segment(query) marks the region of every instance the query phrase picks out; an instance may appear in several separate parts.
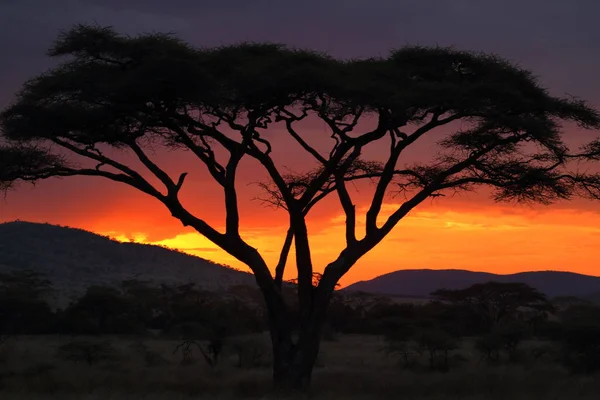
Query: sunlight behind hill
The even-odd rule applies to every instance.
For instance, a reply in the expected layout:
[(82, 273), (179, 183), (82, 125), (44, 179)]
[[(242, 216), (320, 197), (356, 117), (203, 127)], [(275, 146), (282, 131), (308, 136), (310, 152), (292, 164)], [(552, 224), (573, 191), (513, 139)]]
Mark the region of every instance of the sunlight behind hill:
[(0, 270), (29, 269), (45, 274), (54, 284), (58, 292), (68, 296), (90, 285), (115, 285), (126, 279), (137, 279), (161, 283), (185, 283), (194, 282), (199, 287), (211, 290), (225, 289), (231, 285), (254, 283), (254, 276), (235, 270), (208, 260), (158, 246), (145, 244), (121, 242), (83, 230), (52, 225), (22, 222), (0, 223)]
[[(596, 212), (555, 208), (542, 208), (534, 209), (492, 206), (467, 209), (459, 207), (451, 209), (428, 205), (407, 216), (381, 244), (363, 258), (342, 280), (342, 286), (400, 269), (417, 269), (421, 268), (442, 269), (452, 268), (499, 273), (514, 273), (522, 271), (561, 270), (594, 275), (598, 269), (596, 256), (600, 237), (600, 214)], [(192, 231), (185, 231), (170, 238), (148, 242), (146, 232), (133, 233), (126, 235), (118, 231), (112, 232), (100, 231), (124, 241), (131, 240), (175, 248), (188, 253), (246, 270), (246, 266), (224, 252), (202, 236)], [(328, 218), (309, 221), (309, 230), (315, 269), (320, 272), (341, 250), (345, 244), (343, 230), (344, 216), (335, 215)], [(251, 245), (259, 249), (270, 267), (276, 264), (286, 227), (282, 225), (243, 231), (243, 235)], [(292, 250), (286, 273), (286, 279), (295, 277), (294, 254)], [(364, 226), (364, 221), (358, 220), (359, 235)], [(114, 227), (118, 230), (119, 224), (115, 220)]]

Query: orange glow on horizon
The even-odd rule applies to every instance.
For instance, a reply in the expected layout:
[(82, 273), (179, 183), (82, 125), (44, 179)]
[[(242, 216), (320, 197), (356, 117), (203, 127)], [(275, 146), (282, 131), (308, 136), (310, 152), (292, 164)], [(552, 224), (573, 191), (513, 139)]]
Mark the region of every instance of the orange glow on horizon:
[[(400, 269), (426, 268), (431, 269), (463, 269), (501, 273), (540, 270), (563, 270), (598, 276), (598, 252), (600, 241), (600, 213), (575, 209), (531, 209), (490, 205), (476, 209), (453, 209), (424, 206), (415, 210), (400, 222), (394, 231), (378, 246), (357, 263), (341, 281), (343, 286)], [(245, 266), (200, 235), (192, 231), (185, 231), (165, 239), (152, 241), (146, 239), (154, 232), (138, 232), (128, 235), (119, 231), (97, 231), (91, 227), (93, 231), (113, 237), (118, 240), (153, 244), (165, 246), (220, 263), (247, 270)], [(315, 222), (309, 226), (313, 260), (316, 271), (321, 271), (326, 264), (334, 259), (344, 246), (343, 216), (338, 215)], [(286, 226), (264, 227), (258, 230), (243, 232), (249, 243), (258, 249), (271, 267), (276, 263)], [(294, 251), (291, 252), (285, 278), (294, 278)], [(359, 219), (358, 230), (364, 227)], [(103, 221), (102, 225), (106, 227), (108, 221)], [(118, 227), (119, 223), (114, 221), (113, 226)]]
[[(501, 273), (540, 270), (562, 270), (600, 276), (598, 261), (600, 250), (600, 203), (580, 199), (548, 207), (540, 205), (531, 207), (495, 204), (486, 198), (490, 190), (483, 188), (475, 193), (468, 192), (441, 198), (426, 200), (401, 221), (388, 237), (354, 266), (341, 280), (341, 286), (401, 269), (463, 269)], [(9, 197), (9, 201), (0, 204), (0, 221), (23, 220), (71, 226), (110, 236), (123, 241), (134, 241), (170, 247), (223, 264), (246, 270), (245, 266), (190, 228), (184, 228), (158, 201), (134, 189), (104, 180), (75, 177), (70, 179), (41, 181), (33, 188), (25, 185)], [(266, 207), (254, 200), (261, 191), (250, 183), (264, 178), (264, 172), (256, 162), (249, 161), (240, 168), (238, 191), (242, 237), (259, 250), (270, 268), (276, 264), (287, 228), (287, 214)], [(182, 203), (188, 210), (219, 230), (223, 228), (225, 216), (222, 191), (187, 153), (183, 152), (175, 158), (169, 153), (156, 156), (173, 176), (184, 171), (191, 171), (181, 194)], [(314, 268), (319, 271), (336, 258), (344, 246), (344, 219), (336, 195), (331, 195), (313, 208), (308, 218), (308, 225)], [(281, 140), (276, 161), (287, 168), (308, 169), (296, 148)], [(364, 204), (371, 200), (372, 184), (354, 184), (352, 195), (358, 211), (358, 237), (363, 229)], [(432, 143), (422, 142), (405, 162), (429, 157)], [(295, 278), (293, 250), (290, 255), (285, 278)], [(368, 159), (376, 159), (380, 147), (374, 146)], [(381, 213), (392, 212), (395, 205), (388, 205)]]

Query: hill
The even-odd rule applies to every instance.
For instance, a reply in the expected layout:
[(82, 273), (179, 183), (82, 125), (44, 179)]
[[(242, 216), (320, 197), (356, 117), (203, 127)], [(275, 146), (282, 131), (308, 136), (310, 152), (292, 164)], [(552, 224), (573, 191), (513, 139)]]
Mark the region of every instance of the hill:
[(598, 277), (568, 272), (551, 271), (527, 272), (505, 275), (481, 272), (475, 272), (464, 270), (423, 270), (400, 270), (377, 277), (371, 280), (357, 282), (345, 288), (346, 291), (360, 291), (384, 295), (415, 297), (428, 297), (430, 293), (440, 288), (453, 289), (461, 289), (471, 285), (490, 281), (507, 282), (522, 282), (538, 289), (549, 297), (568, 296), (587, 297), (596, 293), (600, 293), (600, 278)]
[(201, 258), (158, 246), (120, 242), (84, 230), (45, 224), (21, 222), (0, 223), (0, 272), (18, 269), (28, 269), (42, 273), (50, 279), (59, 293), (70, 296), (78, 292), (91, 284), (116, 284), (124, 280), (132, 278), (160, 283), (183, 283), (194, 282), (200, 287), (210, 290), (217, 290), (231, 285), (244, 284), (255, 284), (253, 275), (232, 269)]
[(600, 305), (600, 292), (597, 292), (587, 296), (586, 299), (592, 302), (593, 303)]
[[(0, 272), (18, 269), (28, 269), (42, 273), (52, 281), (60, 296), (57, 300), (62, 303), (91, 284), (114, 285), (126, 279), (136, 279), (168, 284), (195, 282), (199, 287), (209, 290), (221, 290), (233, 285), (254, 285), (254, 278), (251, 274), (235, 270), (205, 259), (162, 247), (135, 243), (123, 243), (84, 230), (53, 225), (23, 222), (0, 223)], [(576, 273), (551, 271), (529, 272), (507, 275), (461, 270), (400, 270), (365, 281), (356, 282), (342, 291), (357, 291), (397, 297), (427, 298), (431, 292), (440, 288), (456, 289), (492, 280), (503, 282), (525, 282), (551, 297), (564, 296), (576, 296), (600, 303), (600, 278)]]

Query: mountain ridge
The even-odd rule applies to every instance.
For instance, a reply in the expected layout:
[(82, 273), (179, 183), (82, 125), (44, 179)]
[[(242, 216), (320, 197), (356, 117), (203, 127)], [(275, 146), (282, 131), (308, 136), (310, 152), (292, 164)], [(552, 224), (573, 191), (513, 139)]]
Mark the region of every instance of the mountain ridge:
[(0, 272), (21, 269), (33, 270), (44, 275), (52, 282), (56, 289), (74, 295), (83, 291), (89, 284), (114, 285), (128, 279), (138, 279), (158, 283), (172, 284), (194, 282), (200, 287), (209, 290), (218, 290), (233, 285), (254, 283), (254, 275), (201, 258), (165, 247), (147, 244), (122, 242), (81, 229), (48, 224), (19, 221), (0, 223)]
[(569, 296), (587, 297), (600, 292), (600, 277), (567, 271), (548, 270), (542, 271), (528, 271), (509, 274), (499, 274), (487, 272), (462, 270), (458, 269), (444, 269), (440, 270), (428, 269), (409, 269), (395, 271), (381, 275), (372, 279), (356, 282), (344, 288), (345, 291), (359, 291), (383, 295), (396, 296), (419, 297), (426, 298), (435, 290), (444, 288), (449, 289), (461, 289), (471, 285), (490, 281), (509, 282), (522, 282), (536, 288), (550, 297)]
[[(138, 279), (158, 283), (176, 284), (194, 282), (200, 288), (217, 291), (235, 285), (255, 285), (255, 279), (251, 273), (241, 271), (174, 249), (148, 244), (121, 242), (83, 229), (40, 223), (13, 221), (0, 224), (0, 272), (18, 269), (30, 269), (43, 274), (52, 281), (56, 289), (74, 296), (91, 284), (104, 285), (115, 285), (127, 279)], [(504, 282), (523, 282), (535, 287), (550, 297), (567, 296), (600, 298), (600, 277), (565, 271), (530, 271), (511, 274), (503, 274), (455, 269), (411, 269), (390, 272), (369, 280), (358, 281), (343, 288), (342, 292), (359, 291), (396, 297), (428, 298), (431, 292), (441, 288), (456, 289), (493, 280)]]

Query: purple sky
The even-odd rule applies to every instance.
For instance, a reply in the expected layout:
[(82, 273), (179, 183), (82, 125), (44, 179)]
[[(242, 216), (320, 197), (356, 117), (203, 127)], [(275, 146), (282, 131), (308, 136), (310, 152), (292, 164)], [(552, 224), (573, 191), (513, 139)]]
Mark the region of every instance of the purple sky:
[(0, 106), (4, 106), (25, 79), (42, 71), (50, 65), (44, 54), (59, 30), (80, 22), (114, 26), (120, 31), (131, 33), (157, 31), (171, 31), (197, 45), (208, 46), (244, 41), (269, 41), (322, 50), (341, 57), (357, 57), (384, 54), (391, 48), (408, 44), (438, 44), (497, 53), (535, 71), (552, 91), (558, 94), (571, 93), (596, 103), (600, 82), (596, 75), (600, 68), (600, 30), (597, 26), (600, 4), (598, 0), (527, 0), (479, 1), (455, 0), (451, 1), (429, 0), (320, 0), (289, 1), (245, 0), (223, 1), (185, 0), (0, 0), (0, 52), (3, 57), (0, 67)]

